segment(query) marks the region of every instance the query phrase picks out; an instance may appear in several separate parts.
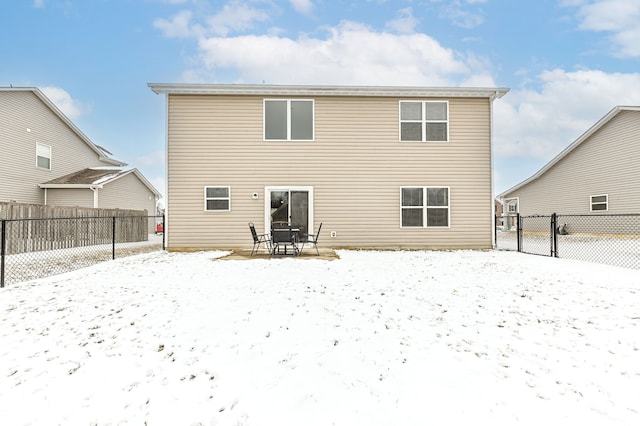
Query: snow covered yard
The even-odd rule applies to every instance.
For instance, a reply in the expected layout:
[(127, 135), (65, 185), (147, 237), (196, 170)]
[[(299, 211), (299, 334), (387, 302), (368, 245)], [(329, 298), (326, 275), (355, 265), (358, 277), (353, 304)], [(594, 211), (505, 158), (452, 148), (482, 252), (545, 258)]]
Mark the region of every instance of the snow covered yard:
[(155, 252), (106, 262), (66, 274), (13, 285), (0, 291), (0, 418), (3, 424), (66, 425), (112, 424), (155, 425), (369, 425), (484, 424), (499, 425), (588, 424), (640, 425), (640, 271), (501, 251), (402, 252), (340, 251), (340, 260), (277, 259), (241, 261), (215, 260), (222, 252), (177, 253)]

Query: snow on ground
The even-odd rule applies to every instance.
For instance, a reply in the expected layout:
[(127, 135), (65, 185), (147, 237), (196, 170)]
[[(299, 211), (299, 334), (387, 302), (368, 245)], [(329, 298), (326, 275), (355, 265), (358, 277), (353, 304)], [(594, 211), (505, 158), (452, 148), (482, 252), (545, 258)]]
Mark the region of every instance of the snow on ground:
[[(575, 259), (631, 268), (640, 269), (640, 238), (636, 235), (623, 236), (584, 234), (557, 235), (558, 257)], [(551, 238), (550, 233), (524, 233), (522, 241), (522, 251), (526, 253), (551, 256)], [(504, 232), (498, 230), (496, 244), (497, 248), (503, 250), (517, 250), (516, 231)]]
[(155, 252), (110, 261), (66, 274), (9, 286), (0, 291), (0, 418), (5, 425), (69, 425), (410, 425), (443, 424), (539, 425), (544, 424), (640, 425), (640, 271), (502, 251), (339, 251), (341, 259), (333, 261), (298, 259), (215, 260), (222, 252), (175, 253)]
[[(83, 246), (61, 249), (18, 253), (5, 256), (5, 285), (10, 285), (20, 282), (67, 272), (86, 267), (111, 259), (114, 254), (112, 244), (103, 244), (101, 245)], [(150, 234), (146, 241), (115, 243), (115, 257), (118, 258), (134, 254), (138, 254), (162, 249), (163, 235)]]

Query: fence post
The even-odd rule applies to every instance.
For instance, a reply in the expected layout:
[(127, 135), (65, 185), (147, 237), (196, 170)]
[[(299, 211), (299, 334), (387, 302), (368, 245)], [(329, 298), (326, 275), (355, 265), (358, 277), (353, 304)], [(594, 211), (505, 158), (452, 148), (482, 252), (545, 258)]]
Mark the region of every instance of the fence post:
[(0, 244), (0, 288), (4, 288), (5, 267), (6, 241), (6, 220), (1, 220)]
[(522, 234), (521, 217), (519, 213), (517, 213), (516, 216), (516, 221), (517, 221), (516, 225), (516, 229), (517, 233), (516, 232), (517, 238), (517, 252), (522, 252)]
[(165, 219), (165, 215), (163, 212), (162, 217), (162, 225), (163, 229), (162, 236), (162, 250), (164, 251), (166, 248), (165, 244), (166, 226)]
[(115, 250), (116, 232), (116, 216), (112, 217), (112, 260), (116, 259), (115, 258)]
[(558, 257), (557, 246), (558, 241), (557, 234), (558, 228), (557, 219), (557, 215), (558, 214), (554, 213), (551, 216), (551, 256), (554, 257)]

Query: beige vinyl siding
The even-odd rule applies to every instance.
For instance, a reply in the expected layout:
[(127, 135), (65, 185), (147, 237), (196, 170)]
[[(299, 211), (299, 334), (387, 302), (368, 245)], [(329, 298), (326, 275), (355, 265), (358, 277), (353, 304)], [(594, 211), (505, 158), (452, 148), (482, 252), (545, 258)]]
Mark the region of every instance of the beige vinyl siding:
[[(155, 208), (156, 200), (154, 195), (133, 172), (127, 175), (105, 184), (103, 188), (99, 190), (99, 208), (124, 208), (132, 210), (147, 210), (147, 216), (156, 215)], [(155, 233), (155, 220), (149, 220), (149, 233)]]
[(508, 194), (505, 198), (519, 197), (520, 206), (519, 210), (522, 215), (558, 213), (563, 214), (590, 214), (590, 195), (608, 194), (608, 211), (592, 212), (596, 214), (636, 213), (640, 212), (640, 168), (640, 111), (621, 111), (600, 129), (579, 145), (568, 155), (535, 180), (513, 192)]
[[(109, 165), (101, 161), (95, 152), (31, 91), (0, 91), (0, 201), (14, 201), (28, 203), (44, 203), (44, 192), (37, 184), (89, 167)], [(40, 143), (50, 146), (52, 151), (51, 170), (36, 168), (36, 143)]]
[(48, 188), (47, 191), (47, 205), (56, 206), (77, 206), (87, 208), (94, 208), (94, 194), (92, 190), (88, 188), (74, 188), (70, 189)]
[[(264, 231), (265, 186), (312, 186), (314, 193), (314, 229), (324, 222), (319, 244), (332, 247), (429, 248), (491, 248), (490, 100), (485, 98), (465, 98), (449, 99), (450, 125), (450, 143), (399, 142), (399, 101), (406, 98), (380, 97), (315, 97), (315, 141), (295, 142), (263, 141), (262, 113), (263, 97), (257, 96), (169, 95), (168, 172), (168, 245), (169, 249), (247, 247), (251, 241), (247, 222), (254, 222), (259, 231)], [(401, 186), (446, 186), (450, 188), (450, 228), (400, 229), (400, 190)], [(203, 208), (203, 190), (204, 186), (231, 186), (231, 212), (205, 212)], [(260, 194), (258, 200), (251, 197), (253, 192)], [(336, 238), (330, 238), (331, 230), (337, 233)]]
[(103, 188), (99, 190), (99, 208), (125, 208), (133, 210), (147, 210), (149, 215), (155, 215), (155, 196), (134, 173), (130, 173), (113, 181), (106, 183)]

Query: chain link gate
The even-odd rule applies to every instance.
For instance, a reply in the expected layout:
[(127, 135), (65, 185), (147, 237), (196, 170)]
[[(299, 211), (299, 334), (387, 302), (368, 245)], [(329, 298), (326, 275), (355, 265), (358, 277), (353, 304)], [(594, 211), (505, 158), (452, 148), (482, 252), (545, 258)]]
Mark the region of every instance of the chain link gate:
[(517, 227), (518, 250), (525, 253), (548, 256), (553, 256), (555, 253), (553, 241), (553, 216), (547, 216), (537, 215), (535, 216), (519, 216)]

